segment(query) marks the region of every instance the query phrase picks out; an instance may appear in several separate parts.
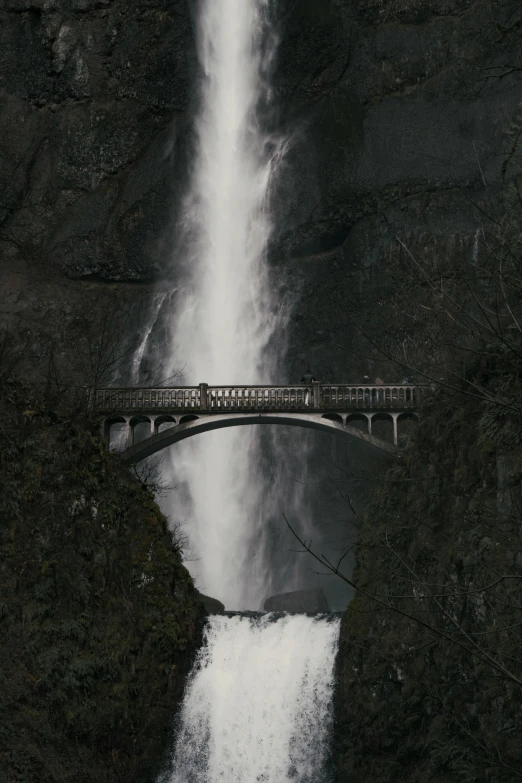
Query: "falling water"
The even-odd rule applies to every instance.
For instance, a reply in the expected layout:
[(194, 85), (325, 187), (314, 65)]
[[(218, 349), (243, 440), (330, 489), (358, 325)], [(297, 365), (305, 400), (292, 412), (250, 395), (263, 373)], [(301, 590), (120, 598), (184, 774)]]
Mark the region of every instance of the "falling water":
[(339, 633), (339, 619), (333, 618), (288, 615), (275, 619), (270, 614), (260, 617), (214, 616), (209, 619), (204, 646), (200, 653), (186, 690), (171, 770), (163, 776), (162, 783), (288, 783), (323, 783), (327, 778), (325, 770), (331, 724), (334, 665)]
[[(184, 384), (195, 385), (203, 381), (212, 385), (273, 383), (276, 356), (267, 347), (280, 321), (274, 310), (266, 263), (266, 247), (272, 229), (267, 207), (270, 186), (282, 145), (262, 130), (259, 114), (269, 106), (268, 74), (276, 43), (269, 21), (270, 0), (203, 0), (200, 9), (198, 37), (202, 77), (201, 106), (196, 124), (197, 141), (191, 184), (178, 232), (186, 276), (182, 291), (175, 297), (171, 329), (170, 375), (182, 368)], [(258, 468), (258, 434), (251, 428), (241, 428), (206, 434), (186, 443), (172, 453), (172, 471), (180, 490), (171, 500), (177, 514), (189, 520), (192, 544), (200, 559), (190, 566), (201, 590), (221, 599), (228, 608), (258, 608), (267, 590), (264, 563), (263, 526), (258, 520), (263, 481)]]
[[(272, 346), (284, 347), (284, 318), (276, 314), (266, 260), (266, 250), (271, 231), (267, 201), (282, 145), (262, 130), (260, 114), (269, 107), (268, 75), (276, 41), (269, 22), (270, 0), (201, 0), (198, 37), (202, 75), (201, 105), (196, 125), (197, 140), (191, 183), (178, 233), (177, 269), (182, 263), (186, 278), (166, 301), (170, 314), (170, 352), (167, 374), (182, 370), (184, 383), (217, 385), (273, 383), (278, 357)], [(165, 783), (325, 783), (332, 714), (332, 696), (339, 621), (334, 617), (236, 615), (209, 617), (204, 642), (189, 680), (180, 716), (171, 767), (161, 779)], [(189, 518), (191, 543), (200, 559), (189, 564), (200, 589), (225, 602), (227, 608), (257, 608), (270, 589), (265, 567), (266, 559), (262, 498), (267, 492), (257, 431), (250, 427), (203, 434), (172, 449), (170, 473), (179, 490), (170, 496), (175, 515)], [(151, 330), (144, 329), (142, 344), (147, 344)]]

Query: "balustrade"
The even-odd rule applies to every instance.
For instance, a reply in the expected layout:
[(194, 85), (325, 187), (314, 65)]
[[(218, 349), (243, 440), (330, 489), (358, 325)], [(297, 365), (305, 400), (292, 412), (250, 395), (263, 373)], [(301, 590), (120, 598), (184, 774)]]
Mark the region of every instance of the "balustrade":
[(293, 408), (300, 409), (312, 405), (310, 387), (276, 387), (208, 387), (207, 394), (207, 409), (228, 409), (233, 410), (250, 409), (261, 409), (273, 410)]
[(422, 387), (410, 385), (387, 385), (345, 386), (321, 385), (321, 407), (328, 408), (348, 408), (403, 407), (418, 406), (420, 400), (419, 391)]
[(250, 410), (269, 411), (288, 410), (305, 411), (309, 409), (320, 410), (341, 410), (403, 409), (419, 407), (422, 387), (411, 385), (338, 385), (314, 383), (310, 385), (266, 386), (210, 386), (203, 384), (197, 387), (105, 389), (96, 390), (95, 403), (97, 409), (104, 412), (124, 412), (165, 410), (176, 411), (199, 410), (226, 410), (233, 411)]
[(200, 387), (178, 387), (180, 388), (134, 389), (102, 389), (96, 391), (95, 402), (97, 410), (118, 410), (125, 411), (167, 409), (194, 409), (200, 407)]

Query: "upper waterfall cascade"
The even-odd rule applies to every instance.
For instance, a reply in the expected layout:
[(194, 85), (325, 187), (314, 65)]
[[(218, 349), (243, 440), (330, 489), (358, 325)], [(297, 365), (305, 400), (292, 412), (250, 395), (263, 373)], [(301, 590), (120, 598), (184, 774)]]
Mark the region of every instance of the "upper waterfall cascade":
[[(169, 309), (160, 360), (166, 360), (167, 374), (185, 383), (196, 383), (203, 377), (214, 383), (238, 382), (243, 378), (254, 384), (273, 379), (277, 353), (268, 346), (280, 320), (269, 279), (266, 250), (271, 231), (269, 196), (281, 144), (264, 130), (260, 112), (269, 105), (268, 74), (277, 39), (270, 21), (271, 0), (203, 0), (199, 5), (197, 36), (200, 71), (200, 100), (195, 122), (195, 144), (190, 169), (190, 179), (182, 213), (175, 228), (177, 249), (173, 259), (180, 285), (163, 306)], [(191, 544), (198, 557), (188, 565), (202, 590), (217, 597), (229, 608), (258, 608), (267, 591), (267, 563), (262, 520), (263, 476), (259, 473), (258, 433), (244, 430), (205, 434), (201, 440), (183, 444), (183, 453), (173, 458), (167, 482), (179, 488), (166, 510), (170, 517), (185, 519), (190, 525)]]

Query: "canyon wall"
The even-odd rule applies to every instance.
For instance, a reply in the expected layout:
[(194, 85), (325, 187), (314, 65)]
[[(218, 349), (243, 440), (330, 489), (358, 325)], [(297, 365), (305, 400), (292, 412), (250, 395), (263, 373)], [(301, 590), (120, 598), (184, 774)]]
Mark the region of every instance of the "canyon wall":
[(0, 397), (4, 414), (0, 430), (0, 675), (3, 684), (0, 695), (0, 778), (7, 783), (31, 783), (44, 780), (72, 783), (105, 783), (116, 780), (139, 781), (155, 779), (171, 737), (173, 717), (202, 634), (205, 611), (182, 559), (180, 536), (174, 538), (143, 475), (141, 481), (104, 449), (97, 424), (84, 410), (5, 378), (6, 362), (0, 361)]
[[(288, 146), (271, 199), (277, 226), (269, 249), (273, 280), (292, 313), (281, 339), (287, 349), (284, 382), (298, 382), (308, 364), (320, 380), (354, 382), (366, 374), (396, 381), (439, 351), (432, 325), (421, 326), (423, 314), (431, 311), (433, 295), (411, 279), (415, 262), (444, 279), (457, 267), (473, 275), (487, 251), (485, 237), (503, 191), (502, 167), (511, 144), (508, 132), (522, 102), (521, 51), (515, 0), (372, 0), (281, 0), (274, 5), (280, 32), (279, 51), (272, 78), (276, 115), (270, 118), (274, 132), (286, 134)], [(194, 111), (198, 104), (193, 2), (185, 1), (4, 0), (0, 12), (0, 286), (1, 316), (22, 337), (29, 373), (48, 372), (51, 354), (73, 378), (77, 340), (87, 344), (110, 312), (109, 332), (126, 331), (126, 351), (140, 343), (157, 287), (176, 290), (178, 264), (175, 227), (190, 171)], [(346, 535), (347, 507), (336, 498), (349, 473), (352, 497), (364, 503), (371, 485), (358, 469), (360, 463), (334, 439), (293, 432), (283, 436), (288, 453), (306, 455), (309, 468), (292, 467), (296, 481), (310, 485), (304, 490), (310, 529), (332, 553)], [(444, 378), (448, 351), (432, 374)], [(273, 467), (275, 480), (289, 486), (289, 478)], [(384, 423), (376, 422), (376, 435), (389, 436)], [(268, 523), (280, 529), (280, 516)], [(105, 371), (104, 382), (116, 377)]]
[[(522, 98), (516, 5), (510, 0), (381, 1), (283, 0), (276, 5), (281, 35), (278, 61), (273, 76), (277, 129), (288, 135), (289, 146), (273, 199), (278, 229), (270, 250), (274, 267), (296, 305), (287, 337), (290, 376), (295, 378), (308, 358), (320, 378), (349, 380), (364, 368), (355, 353), (359, 339), (346, 312), (377, 322), (382, 331), (391, 322), (400, 342), (412, 325), (400, 302), (393, 306), (397, 254), (397, 236), (426, 261), (440, 257), (476, 260), (481, 252), (481, 214), (498, 195), (507, 131)], [(188, 173), (196, 61), (192, 6), (187, 0), (134, 2), (75, 0), (4, 0), (0, 12), (0, 204), (3, 300), (9, 316), (15, 311), (26, 317), (62, 298), (76, 309), (110, 285), (128, 293), (131, 301), (147, 299), (153, 283), (176, 276), (174, 227)]]

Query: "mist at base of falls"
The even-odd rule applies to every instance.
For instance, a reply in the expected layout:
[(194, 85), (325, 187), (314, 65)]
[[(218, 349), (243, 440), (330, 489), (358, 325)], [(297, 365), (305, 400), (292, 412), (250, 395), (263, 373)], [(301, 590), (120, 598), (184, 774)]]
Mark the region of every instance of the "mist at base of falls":
[(186, 689), (170, 768), (160, 778), (160, 783), (330, 783), (331, 779), (327, 770), (331, 730), (335, 659), (341, 621), (337, 616), (269, 615), (210, 616), (206, 627), (204, 645), (199, 654)]

